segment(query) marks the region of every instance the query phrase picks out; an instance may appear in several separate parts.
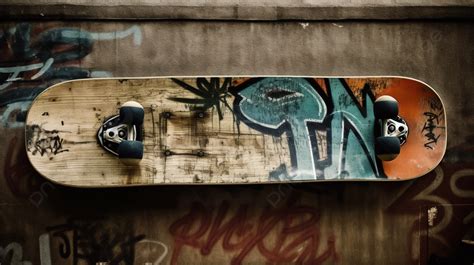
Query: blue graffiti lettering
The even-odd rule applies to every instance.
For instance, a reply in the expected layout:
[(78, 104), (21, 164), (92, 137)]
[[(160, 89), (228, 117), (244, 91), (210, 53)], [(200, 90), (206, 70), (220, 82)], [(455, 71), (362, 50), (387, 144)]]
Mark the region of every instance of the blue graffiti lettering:
[[(373, 147), (374, 143), (374, 123), (373, 104), (374, 98), (368, 87), (362, 90), (362, 107), (343, 80), (332, 78), (326, 79), (327, 93), (324, 92), (318, 84), (310, 79), (298, 78), (271, 78), (257, 79), (244, 84), (236, 88), (236, 96), (235, 109), (240, 118), (248, 126), (264, 133), (281, 137), (285, 132), (288, 138), (292, 165), (286, 175), (287, 179), (296, 180), (346, 178), (375, 178), (380, 176)], [(288, 166), (280, 166), (277, 174), (269, 174), (274, 177), (278, 175), (281, 180), (282, 170)], [(326, 138), (318, 134), (317, 130), (326, 130)], [(320, 157), (320, 153), (326, 153), (328, 157)], [(317, 150), (324, 147), (328, 150)], [(323, 139), (326, 143), (320, 143)]]
[(314, 160), (314, 153), (311, 146), (310, 134), (307, 124), (309, 122), (321, 123), (325, 118), (327, 111), (325, 103), (321, 97), (305, 79), (283, 78), (265, 78), (239, 92), (239, 94), (242, 98), (238, 107), (247, 124), (254, 127), (260, 127), (264, 130), (271, 130), (280, 135), (283, 131), (287, 132), (290, 145), (293, 149), (293, 169), (290, 175), (292, 179), (298, 180), (312, 178), (317, 175)]
[(330, 101), (333, 105), (333, 109), (331, 114), (328, 118), (330, 121), (330, 128), (331, 138), (328, 142), (331, 159), (330, 166), (324, 169), (324, 174), (326, 179), (339, 178), (367, 178), (379, 176), (374, 149), (374, 125), (375, 120), (373, 110), (373, 98), (370, 97), (369, 89), (362, 90), (363, 102), (362, 108), (357, 100), (349, 89), (344, 85), (340, 79), (331, 78), (327, 80), (328, 86), (328, 93), (330, 97)]

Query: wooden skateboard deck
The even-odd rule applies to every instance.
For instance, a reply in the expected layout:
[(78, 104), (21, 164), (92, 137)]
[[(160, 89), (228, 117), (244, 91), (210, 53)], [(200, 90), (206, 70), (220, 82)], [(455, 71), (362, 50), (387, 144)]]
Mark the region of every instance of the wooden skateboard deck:
[[(66, 185), (95, 187), (133, 185), (178, 184), (225, 184), (352, 180), (375, 181), (405, 180), (419, 177), (433, 170), (441, 160), (446, 150), (447, 129), (443, 103), (435, 91), (422, 81), (403, 77), (295, 77), (268, 76), (264, 77), (188, 77), (112, 78), (72, 80), (49, 87), (34, 100), (26, 120), (26, 147), (29, 160), (36, 170), (51, 181)], [(144, 154), (139, 166), (128, 166), (98, 144), (97, 132), (107, 118), (117, 114), (121, 104), (131, 100), (139, 102), (144, 108), (143, 138)], [(374, 149), (374, 100), (383, 95), (390, 95), (399, 102), (399, 114), (406, 122), (410, 131), (398, 157), (390, 162), (377, 159)]]

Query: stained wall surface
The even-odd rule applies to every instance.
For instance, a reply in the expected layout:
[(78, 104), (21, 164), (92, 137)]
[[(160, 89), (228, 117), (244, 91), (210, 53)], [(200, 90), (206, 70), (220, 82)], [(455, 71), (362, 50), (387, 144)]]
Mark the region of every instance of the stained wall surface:
[[(474, 120), (474, 74), (474, 26), (470, 19), (376, 20), (276, 20), (272, 21), (198, 20), (82, 20), (52, 19), (32, 20), (12, 19), (0, 23), (0, 264), (93, 264), (99, 261), (108, 261), (112, 264), (256, 264), (266, 263), (349, 264), (425, 264), (431, 262), (472, 263), (474, 224), (474, 135), (472, 131)], [(444, 159), (436, 169), (416, 180), (390, 183), (323, 183), (283, 185), (192, 186), (142, 187), (111, 189), (78, 189), (53, 184), (37, 174), (28, 162), (24, 146), (24, 118), (33, 98), (51, 84), (70, 79), (108, 76), (277, 75), (402, 75), (426, 81), (439, 93), (445, 104), (448, 128), (434, 128), (435, 135), (448, 133), (448, 148)]]

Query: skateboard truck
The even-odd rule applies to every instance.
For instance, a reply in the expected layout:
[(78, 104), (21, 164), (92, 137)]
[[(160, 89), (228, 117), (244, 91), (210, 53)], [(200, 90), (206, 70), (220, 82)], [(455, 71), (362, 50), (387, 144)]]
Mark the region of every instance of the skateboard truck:
[(406, 122), (402, 117), (398, 116), (396, 118), (383, 120), (382, 133), (384, 136), (391, 137), (397, 137), (400, 141), (400, 145), (402, 146), (406, 141), (408, 133), (408, 126)]
[(398, 103), (396, 99), (390, 96), (385, 95), (376, 99), (374, 106), (374, 112), (376, 120), (376, 128), (375, 151), (377, 155), (381, 160), (390, 161), (394, 159), (399, 155), (401, 146), (406, 142), (409, 130), (408, 126), (405, 120), (398, 115), (399, 111), (398, 107)]
[(120, 158), (122, 162), (128, 165), (134, 165), (139, 163), (143, 156), (143, 138), (142, 131), (144, 115), (144, 109), (140, 104), (134, 101), (128, 101), (121, 105), (119, 114), (111, 117), (106, 120), (100, 128), (97, 134), (98, 140), (100, 144), (104, 149)]

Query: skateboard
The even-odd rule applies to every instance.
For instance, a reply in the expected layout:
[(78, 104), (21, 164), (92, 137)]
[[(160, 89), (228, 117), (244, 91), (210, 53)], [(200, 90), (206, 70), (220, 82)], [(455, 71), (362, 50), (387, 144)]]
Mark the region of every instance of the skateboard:
[(436, 91), (421, 81), (405, 77), (325, 77), (265, 76), (259, 77), (222, 76), (218, 77), (167, 77), (83, 79), (63, 82), (49, 87), (34, 100), (27, 115), (25, 134), (27, 156), (35, 169), (51, 181), (65, 185), (84, 187), (99, 187), (133, 185), (188, 184), (230, 184), (281, 183), (329, 181), (393, 181), (417, 178), (431, 171), (439, 164), (446, 150), (447, 130), (444, 105)]

